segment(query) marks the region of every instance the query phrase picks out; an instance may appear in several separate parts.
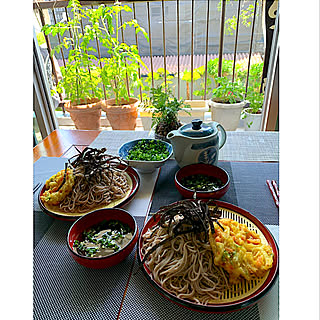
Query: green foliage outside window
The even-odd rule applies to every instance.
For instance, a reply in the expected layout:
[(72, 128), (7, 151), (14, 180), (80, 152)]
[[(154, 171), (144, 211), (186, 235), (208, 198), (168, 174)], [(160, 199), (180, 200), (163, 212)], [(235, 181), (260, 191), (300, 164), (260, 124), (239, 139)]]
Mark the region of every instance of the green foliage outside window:
[[(140, 56), (136, 45), (129, 46), (125, 43), (119, 41), (119, 33), (123, 30), (130, 27), (134, 28), (137, 35), (140, 31), (149, 42), (149, 38), (147, 32), (139, 25), (135, 19), (127, 21), (120, 25), (119, 16), (121, 11), (131, 12), (132, 10), (129, 6), (120, 4), (120, 2), (116, 2), (112, 7), (101, 6), (97, 9), (89, 10), (90, 14), (89, 16), (92, 23), (92, 27), (100, 43), (106, 48), (110, 57), (101, 59), (103, 66), (101, 72), (102, 81), (108, 92), (111, 92), (115, 98), (117, 105), (121, 104), (121, 98), (128, 100), (129, 96), (132, 96), (134, 88), (143, 87), (143, 83), (139, 77), (139, 67), (141, 65), (147, 68)], [(103, 27), (100, 27), (100, 21)]]
[(43, 32), (37, 32), (36, 35), (38, 43), (39, 47), (40, 46), (46, 43), (45, 38)]
[[(126, 5), (122, 6), (119, 2), (115, 2), (114, 6), (108, 7), (102, 5), (95, 9), (83, 9), (80, 4), (79, 0), (70, 0), (68, 7), (72, 10), (73, 18), (67, 22), (60, 22), (54, 25), (46, 25), (42, 28), (46, 35), (50, 34), (55, 37), (58, 33), (63, 38), (63, 42), (53, 49), (51, 55), (55, 52), (59, 52), (62, 48), (69, 49), (68, 60), (65, 67), (61, 67), (62, 79), (57, 86), (57, 93), (65, 93), (67, 98), (73, 102), (80, 103), (81, 100), (85, 101), (89, 98), (97, 98), (101, 99), (103, 96), (102, 84), (105, 85), (107, 97), (114, 96), (118, 105), (123, 97), (126, 101), (133, 93), (133, 88), (143, 86), (142, 82), (139, 78), (139, 67), (142, 65), (147, 68), (141, 59), (137, 46), (133, 45), (130, 46), (119, 41), (119, 32), (129, 27), (133, 27), (136, 33), (142, 32), (146, 39), (149, 40), (147, 33), (134, 19), (127, 21), (120, 25), (119, 22), (119, 15), (122, 10), (127, 12), (132, 11), (130, 7)], [(90, 41), (98, 39), (104, 48), (105, 47), (111, 57), (98, 59), (92, 52), (96, 52), (96, 49), (90, 46)], [(82, 31), (81, 19), (88, 19), (90, 24), (86, 25)], [(71, 33), (72, 37), (63, 37), (68, 29)]]
[[(254, 5), (252, 0), (243, 0), (242, 2), (241, 0), (240, 15), (240, 24), (241, 24), (246, 27), (250, 27), (252, 23), (253, 19), (254, 9)], [(225, 23), (225, 28), (224, 30), (226, 35), (233, 35), (236, 30), (237, 24), (237, 15), (236, 17), (235, 15), (230, 18), (226, 18)], [(234, 5), (238, 6), (239, 2), (239, 0), (225, 0), (228, 4), (233, 6)], [(218, 5), (218, 10), (221, 11), (222, 7), (222, 1), (224, 0), (220, 0), (219, 4)], [(258, 0), (257, 5), (257, 7), (260, 7), (262, 3), (262, 0)]]
[(82, 8), (78, 0), (70, 0), (68, 7), (69, 9), (70, 7), (73, 14), (73, 18), (66, 22), (60, 22), (55, 25), (46, 25), (42, 28), (46, 35), (50, 34), (55, 37), (58, 33), (62, 37), (68, 29), (71, 33), (72, 37), (64, 37), (62, 43), (53, 48), (51, 55), (55, 52), (59, 52), (62, 48), (69, 49), (68, 61), (66, 63), (65, 67), (61, 67), (62, 78), (57, 85), (57, 92), (65, 94), (67, 99), (70, 99), (72, 103), (78, 104), (85, 103), (92, 98), (102, 98), (102, 89), (99, 85), (100, 81), (100, 69), (96, 66), (97, 58), (91, 53), (96, 51), (95, 49), (89, 46), (90, 40), (95, 39), (90, 26), (86, 26), (83, 33), (81, 30), (81, 18), (87, 17), (87, 11)]

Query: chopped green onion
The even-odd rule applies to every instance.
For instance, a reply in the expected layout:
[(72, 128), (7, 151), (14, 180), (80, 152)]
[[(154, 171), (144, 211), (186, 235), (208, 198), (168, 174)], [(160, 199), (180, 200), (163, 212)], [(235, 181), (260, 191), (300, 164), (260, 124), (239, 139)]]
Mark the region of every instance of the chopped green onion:
[(160, 161), (165, 159), (169, 156), (169, 152), (166, 147), (166, 145), (161, 141), (157, 140), (153, 140), (141, 139), (129, 152), (127, 158), (127, 160), (131, 160), (154, 161)]

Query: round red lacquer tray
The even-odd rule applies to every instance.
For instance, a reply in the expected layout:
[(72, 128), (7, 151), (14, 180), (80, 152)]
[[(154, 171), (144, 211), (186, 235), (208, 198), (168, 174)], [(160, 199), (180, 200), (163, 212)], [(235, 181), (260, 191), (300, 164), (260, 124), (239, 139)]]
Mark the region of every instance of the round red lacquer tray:
[[(216, 200), (215, 202), (222, 211), (222, 218), (231, 218), (241, 223), (247, 224), (249, 228), (257, 232), (265, 243), (269, 244), (273, 250), (274, 256), (273, 265), (265, 277), (261, 278), (260, 282), (254, 281), (248, 282), (243, 287), (240, 294), (230, 298), (229, 293), (226, 295), (228, 299), (217, 300), (217, 302), (205, 305), (179, 298), (175, 295), (166, 290), (159, 284), (153, 280), (151, 272), (145, 263), (142, 268), (147, 279), (158, 292), (172, 302), (186, 308), (202, 312), (219, 313), (234, 311), (248, 307), (255, 303), (269, 291), (275, 282), (278, 276), (279, 260), (279, 250), (276, 241), (268, 229), (263, 225), (261, 221), (245, 210), (232, 204)], [(143, 242), (142, 236), (148, 229), (153, 227), (159, 220), (160, 216), (155, 215), (154, 217), (150, 218), (142, 230), (138, 242), (138, 259), (140, 264), (144, 256), (141, 254), (142, 240)], [(246, 279), (241, 282), (244, 283)]]

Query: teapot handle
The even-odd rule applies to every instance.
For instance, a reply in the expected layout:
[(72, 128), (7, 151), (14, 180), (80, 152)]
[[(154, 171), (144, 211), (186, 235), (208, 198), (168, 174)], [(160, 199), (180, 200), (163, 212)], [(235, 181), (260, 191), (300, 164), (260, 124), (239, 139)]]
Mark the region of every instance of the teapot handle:
[(225, 130), (221, 124), (216, 122), (215, 121), (217, 129), (219, 130), (221, 135), (220, 134), (219, 145), (219, 149), (221, 149), (224, 145), (226, 141), (226, 134)]

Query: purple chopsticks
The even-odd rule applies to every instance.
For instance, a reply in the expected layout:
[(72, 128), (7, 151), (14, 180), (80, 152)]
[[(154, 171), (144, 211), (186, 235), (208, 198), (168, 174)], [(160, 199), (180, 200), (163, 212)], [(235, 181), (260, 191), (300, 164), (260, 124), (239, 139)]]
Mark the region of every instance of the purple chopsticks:
[(266, 180), (266, 182), (271, 193), (275, 203), (278, 208), (279, 206), (279, 190), (277, 184), (275, 180)]

